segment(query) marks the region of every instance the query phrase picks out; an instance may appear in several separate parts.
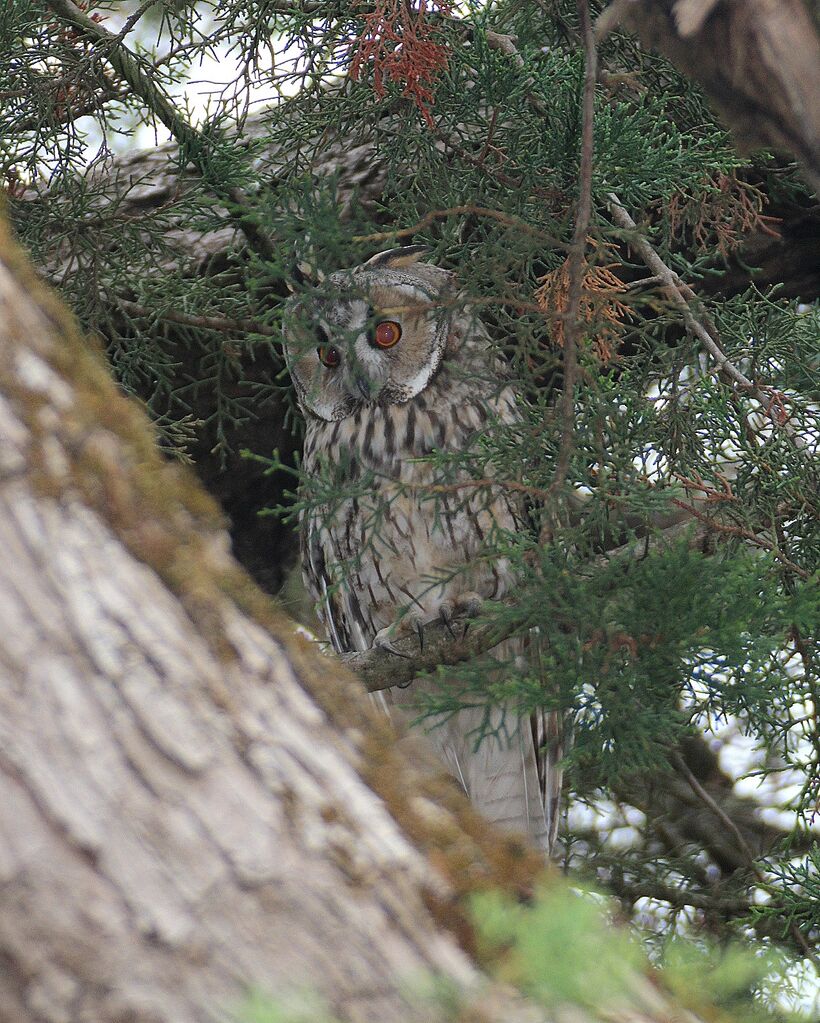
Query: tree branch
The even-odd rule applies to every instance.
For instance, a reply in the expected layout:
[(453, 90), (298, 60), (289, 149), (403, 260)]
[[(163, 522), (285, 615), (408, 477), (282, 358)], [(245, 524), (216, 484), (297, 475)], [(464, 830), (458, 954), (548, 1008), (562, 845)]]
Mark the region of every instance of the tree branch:
[(122, 298), (116, 298), (117, 307), (127, 313), (136, 316), (156, 319), (173, 323), (230, 334), (251, 333), (271, 337), (279, 336), (280, 332), (256, 320), (244, 319), (235, 319), (180, 313), (170, 310), (152, 309)]
[(694, 292), (663, 261), (645, 237), (640, 233), (637, 225), (614, 193), (608, 193), (609, 208), (614, 221), (619, 227), (630, 232), (628, 240), (631, 247), (635, 249), (655, 276), (662, 281), (673, 304), (681, 313), (688, 332), (699, 340), (715, 362), (719, 370), (734, 385), (747, 393), (761, 405), (763, 410), (775, 425), (794, 439), (794, 434), (780, 412), (776, 401), (777, 395), (772, 388), (767, 392), (741, 372), (725, 354), (713, 326), (705, 324), (695, 316), (687, 298), (697, 300)]
[(376, 243), (410, 237), (426, 229), (437, 221), (448, 217), (468, 215), (492, 219), (504, 225), (541, 240), (556, 248), (569, 249), (567, 245), (553, 235), (520, 219), (498, 210), (472, 204), (468, 204), (429, 211), (413, 225), (403, 228), (352, 236), (351, 241), (355, 243)]
[(706, 6), (686, 0), (615, 0), (598, 20), (599, 38), (620, 22), (637, 33), (645, 46), (660, 51), (705, 89), (745, 147), (765, 147), (794, 152), (805, 167), (805, 176), (815, 190), (820, 188), (820, 36), (805, 0), (715, 0)]
[[(444, 622), (434, 621), (424, 626), (424, 648), (420, 651), (418, 638), (414, 636), (399, 637), (392, 642), (400, 656), (382, 648), (341, 655), (341, 659), (363, 682), (368, 691), (374, 692), (405, 684), (422, 674), (435, 671), (439, 666), (455, 665), (474, 658), (488, 651), (521, 627), (521, 623), (511, 620), (502, 626), (491, 620), (493, 609), (516, 607), (517, 599), (512, 597), (500, 602), (485, 602), (482, 610), (484, 615), (475, 621), (460, 619), (455, 623), (454, 636)], [(617, 547), (600, 559), (602, 564), (615, 559), (631, 559), (645, 557), (648, 551), (662, 548), (685, 538), (692, 549), (701, 548), (712, 530), (705, 524), (694, 527), (687, 521), (673, 523), (653, 537), (645, 537)]]
[(249, 210), (247, 198), (238, 187), (225, 185), (211, 167), (212, 143), (181, 116), (169, 98), (146, 69), (143, 62), (122, 42), (122, 36), (110, 32), (79, 9), (69, 0), (46, 0), (47, 5), (61, 18), (92, 43), (98, 46), (103, 57), (132, 90), (169, 130), (181, 148), (186, 162), (191, 163), (211, 190), (222, 202), (235, 225), (245, 236), (252, 249), (266, 259), (274, 259), (275, 250), (270, 240), (260, 228), (257, 219)]

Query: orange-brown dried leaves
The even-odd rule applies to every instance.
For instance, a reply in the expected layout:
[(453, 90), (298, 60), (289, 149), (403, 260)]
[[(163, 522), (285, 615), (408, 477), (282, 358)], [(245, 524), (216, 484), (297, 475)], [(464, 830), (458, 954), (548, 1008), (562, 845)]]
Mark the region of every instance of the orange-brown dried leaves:
[(738, 179), (735, 174), (718, 173), (705, 178), (702, 186), (691, 195), (681, 192), (673, 194), (666, 205), (670, 234), (676, 241), (688, 237), (702, 252), (716, 246), (724, 260), (739, 247), (746, 235), (758, 229), (777, 238), (778, 233), (774, 225), (778, 222), (777, 218), (767, 216), (762, 213), (767, 199), (764, 192), (754, 184)]
[[(623, 322), (631, 310), (619, 297), (626, 293), (627, 286), (612, 269), (617, 263), (604, 266), (585, 264), (584, 275), (578, 317), (582, 323), (594, 325), (594, 332), (591, 338), (597, 357), (603, 362), (609, 362), (614, 358)], [(540, 307), (552, 317), (552, 338), (559, 347), (563, 347), (565, 338), (565, 320), (568, 310), (569, 276), (567, 260), (559, 268), (539, 278), (539, 286), (534, 295)]]
[(446, 16), (452, 12), (453, 4), (447, 0), (435, 2), (420, 0), (416, 8), (407, 0), (377, 0), (364, 15), (362, 32), (351, 41), (352, 56), (350, 72), (352, 78), (357, 81), (368, 67), (372, 68), (374, 90), (380, 98), (385, 94), (387, 83), (402, 84), (402, 96), (413, 101), (430, 127), (434, 124), (430, 110), (433, 100), (432, 86), (439, 75), (447, 69), (449, 61), (449, 47), (435, 39), (437, 29), (428, 14), (436, 12)]

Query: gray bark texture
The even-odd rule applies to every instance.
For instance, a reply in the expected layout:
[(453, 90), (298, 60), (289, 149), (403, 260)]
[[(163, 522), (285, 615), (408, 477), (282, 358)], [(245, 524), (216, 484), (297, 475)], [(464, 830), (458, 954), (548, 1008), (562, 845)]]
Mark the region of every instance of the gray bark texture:
[(644, 45), (664, 53), (679, 69), (699, 83), (713, 100), (744, 148), (763, 147), (794, 154), (803, 165), (805, 176), (814, 189), (820, 191), (820, 45), (816, 9), (813, 17), (805, 0), (627, 0), (617, 0), (613, 7), (623, 10), (625, 25), (638, 33)]
[[(463, 1020), (594, 1020), (602, 1017), (577, 1005), (548, 1016), (488, 979), (476, 964), (461, 896), (479, 880), (526, 895), (544, 866), (537, 855), (486, 828), (418, 748), (412, 761), (339, 663), (317, 654), (231, 560), (226, 535), (210, 501), (186, 474), (160, 460), (140, 410), (118, 394), (101, 360), (89, 350), (63, 307), (42, 287), (0, 225), (0, 921), (0, 1019), (23, 1023), (202, 1023), (230, 1019), (247, 992), (316, 991), (342, 1021), (444, 1020), (448, 1011), (411, 993), (424, 977), (442, 978), (465, 999)], [(691, 1019), (638, 975), (622, 1020)]]

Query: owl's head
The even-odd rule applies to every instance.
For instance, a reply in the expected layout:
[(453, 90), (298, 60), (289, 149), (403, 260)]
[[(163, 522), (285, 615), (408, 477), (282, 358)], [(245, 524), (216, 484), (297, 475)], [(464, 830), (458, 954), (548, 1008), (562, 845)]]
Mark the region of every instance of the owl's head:
[(426, 388), (438, 370), (447, 351), (452, 316), (453, 278), (449, 272), (419, 261), (427, 250), (422, 245), (381, 252), (362, 265), (327, 276), (317, 288), (290, 299), (285, 314), (285, 355), (302, 409), (328, 422), (347, 418), (363, 405), (405, 403)]

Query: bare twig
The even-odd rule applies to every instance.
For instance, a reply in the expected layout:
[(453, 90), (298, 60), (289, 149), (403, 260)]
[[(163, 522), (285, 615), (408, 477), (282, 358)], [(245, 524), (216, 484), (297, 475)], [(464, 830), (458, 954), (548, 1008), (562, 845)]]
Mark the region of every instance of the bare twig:
[(614, 193), (608, 193), (609, 208), (614, 221), (620, 228), (632, 232), (628, 240), (631, 247), (640, 254), (646, 265), (663, 284), (674, 306), (679, 309), (688, 332), (698, 339), (715, 362), (720, 372), (736, 387), (744, 391), (758, 402), (775, 425), (784, 428), (788, 426), (774, 400), (776, 396), (772, 390), (768, 393), (739, 370), (723, 351), (713, 325), (702, 322), (703, 318), (696, 317), (688, 299), (696, 300), (694, 293), (663, 261), (648, 241), (638, 230), (638, 226)]
[(541, 500), (546, 500), (550, 495), (550, 491), (546, 489), (528, 485), (521, 482), (512, 480), (494, 479), (487, 477), (478, 479), (465, 480), (448, 484), (436, 484), (420, 487), (427, 493), (439, 494), (456, 493), (468, 489), (495, 488), (521, 494)]
[[(434, 131), (435, 137), (446, 146), (448, 150), (468, 164), (479, 168), (487, 176), (515, 191), (520, 191), (525, 186), (533, 196), (544, 199), (551, 202), (563, 198), (563, 192), (557, 189), (540, 187), (524, 182), (523, 178), (517, 178), (503, 172), (496, 166), (491, 168), (487, 164), (486, 159), (482, 160), (479, 154), (470, 153), (464, 148), (456, 144), (451, 134), (444, 132)], [(560, 243), (560, 248), (566, 248), (566, 243)]]
[[(504, 34), (491, 31), (486, 31), (485, 36), (489, 49), (495, 49), (510, 56), (519, 70), (524, 70), (525, 62), (515, 44), (514, 37)], [(547, 104), (537, 96), (532, 87), (526, 95), (527, 102), (540, 116), (547, 116), (549, 112)], [(533, 86), (533, 79), (528, 76), (528, 85)]]
[(750, 900), (731, 896), (724, 896), (694, 891), (690, 888), (677, 888), (653, 878), (633, 882), (626, 879), (614, 869), (607, 880), (607, 886), (615, 895), (632, 903), (639, 899), (646, 898), (666, 902), (678, 909), (694, 908), (709, 913), (724, 913), (735, 917), (747, 914), (751, 905)]
[(688, 513), (694, 518), (708, 525), (715, 532), (744, 539), (759, 548), (769, 551), (784, 565), (801, 578), (806, 579), (810, 578), (810, 574), (786, 556), (776, 545), (750, 530), (742, 527), (717, 521), (694, 506), (678, 499), (672, 498), (671, 503)]
[[(73, 106), (67, 101), (53, 105), (50, 126), (60, 124), (68, 124), (80, 118), (96, 113), (112, 102), (126, 100), (129, 95), (129, 91), (110, 89), (96, 93), (86, 99), (81, 103)], [(43, 122), (41, 117), (32, 117), (15, 123), (14, 130), (20, 132), (37, 130), (42, 128)]]
[(127, 19), (122, 28), (116, 37), (120, 43), (132, 30), (147, 11), (157, 3), (157, 0), (145, 0), (138, 9)]
[(567, 248), (566, 244), (544, 230), (503, 212), (482, 206), (468, 204), (430, 211), (416, 223), (406, 228), (353, 236), (351, 241), (358, 243), (369, 243), (386, 241), (409, 237), (424, 230), (437, 221), (448, 217), (470, 215), (492, 219), (502, 224), (544, 241), (554, 247)]
[(632, 281), (627, 282), (627, 287), (630, 289), (635, 289), (650, 286), (657, 284), (662, 283), (662, 279), (656, 275), (651, 276)]

